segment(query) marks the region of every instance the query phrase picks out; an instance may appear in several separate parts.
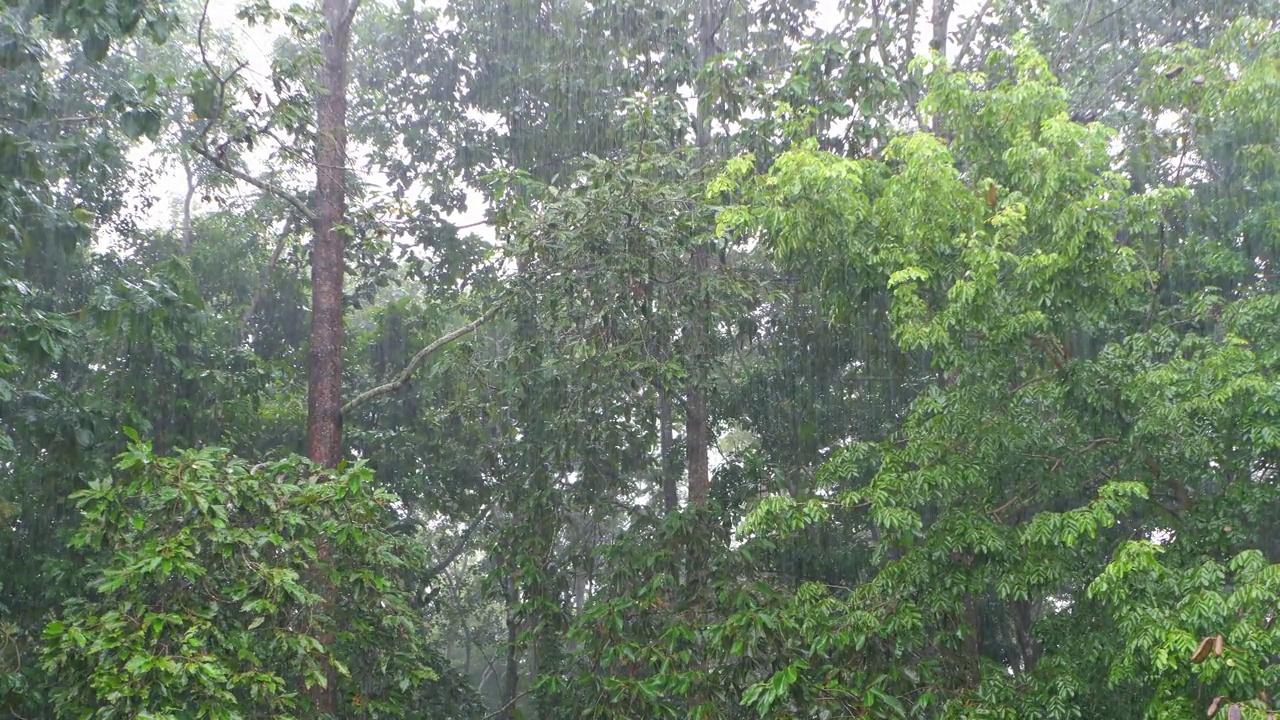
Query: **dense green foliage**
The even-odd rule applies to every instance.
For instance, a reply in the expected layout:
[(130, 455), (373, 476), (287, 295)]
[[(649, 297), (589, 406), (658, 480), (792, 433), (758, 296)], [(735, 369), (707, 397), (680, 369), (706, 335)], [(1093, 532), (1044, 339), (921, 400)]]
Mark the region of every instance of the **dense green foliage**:
[[(441, 663), (425, 664), (432, 657), (411, 602), (415, 567), (424, 567), (421, 544), (394, 532), (396, 496), (372, 487), (372, 473), (361, 464), (332, 475), (293, 458), (252, 467), (217, 447), (161, 459), (135, 440), (116, 465), (124, 478), (96, 481), (72, 496), (84, 517), (69, 545), (84, 556), (83, 578), (89, 597), (73, 599), (45, 631), (44, 670), (61, 681), (52, 694), (55, 703), (68, 715), (235, 718), (249, 716), (304, 717), (314, 713), (300, 703), (299, 688), (329, 682), (317, 658), (324, 656), (338, 671), (338, 688), (365, 717), (458, 717), (466, 693), (441, 682)], [(342, 588), (340, 603), (323, 607), (321, 600), (328, 584)]]
[[(11, 0), (0, 8), (0, 714), (26, 718), (200, 717), (681, 718), (1261, 718), (1280, 709), (1280, 287), (1280, 7), (1273, 1), (832, 2), (673, 0), (244, 3), (236, 16), (195, 2)], [(316, 219), (319, 86), (338, 9), (353, 7), (345, 200), (335, 219), (345, 241), (342, 466), (306, 461)], [(712, 461), (710, 491), (693, 486), (700, 457)]]

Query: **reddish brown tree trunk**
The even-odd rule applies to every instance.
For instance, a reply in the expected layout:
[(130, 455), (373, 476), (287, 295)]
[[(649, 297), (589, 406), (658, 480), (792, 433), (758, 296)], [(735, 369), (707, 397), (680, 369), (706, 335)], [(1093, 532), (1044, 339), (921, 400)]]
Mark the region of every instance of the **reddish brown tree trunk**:
[(347, 65), (351, 18), (359, 0), (323, 0), (327, 27), (321, 38), (323, 64), (320, 74), (320, 94), (317, 100), (316, 193), (316, 217), (312, 264), (312, 324), (309, 360), (308, 425), (308, 457), (327, 467), (337, 466), (342, 452), (341, 404), (342, 400), (343, 298), (345, 195), (344, 177), (346, 161)]
[[(342, 386), (344, 231), (346, 203), (345, 188), (348, 57), (351, 24), (360, 0), (323, 0), (326, 27), (321, 37), (322, 62), (317, 103), (315, 231), (312, 262), (312, 323), (309, 353), (307, 447), (309, 458), (324, 467), (336, 467), (342, 455)], [(334, 716), (337, 708), (336, 691), (338, 676), (331, 662), (322, 663), (328, 686), (313, 686), (309, 693), (316, 716)], [(336, 589), (329, 585), (323, 567), (331, 553), (322, 538), (318, 546), (317, 573), (324, 604), (331, 608), (336, 604)], [(315, 637), (330, 654), (336, 637), (327, 629)]]

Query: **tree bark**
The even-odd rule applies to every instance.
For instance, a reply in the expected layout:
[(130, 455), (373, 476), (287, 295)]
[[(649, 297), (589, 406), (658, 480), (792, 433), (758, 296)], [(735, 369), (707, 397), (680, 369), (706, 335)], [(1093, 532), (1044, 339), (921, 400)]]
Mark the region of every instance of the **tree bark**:
[[(949, 23), (953, 5), (953, 0), (934, 0), (932, 23), (932, 37), (929, 46), (943, 58), (946, 59)], [(931, 120), (930, 128), (934, 134), (939, 134), (941, 130), (941, 115), (936, 113)]]
[(664, 506), (664, 511), (669, 514), (677, 510), (679, 503), (678, 491), (679, 469), (674, 456), (674, 438), (671, 402), (668, 391), (664, 388), (661, 392), (659, 403), (660, 460), (661, 478)]
[[(507, 640), (505, 678), (503, 697), (504, 705), (499, 717), (503, 720), (510, 720), (514, 715), (514, 707), (519, 695), (519, 664), (517, 643), (519, 630), (519, 623), (512, 611), (508, 609), (507, 628)], [(512, 591), (514, 594), (514, 583), (512, 583)]]
[[(706, 387), (708, 371), (706, 364), (706, 348), (709, 338), (706, 313), (708, 302), (695, 302), (690, 323), (690, 337), (692, 369), (690, 383), (686, 391), (686, 443), (689, 505), (693, 507), (705, 506), (709, 493), (708, 426)], [(705, 72), (713, 55), (717, 21), (712, 0), (699, 0), (698, 35), (699, 72)], [(701, 162), (706, 163), (711, 145), (710, 120), (703, 104), (707, 94), (705, 79), (698, 78), (698, 108), (695, 127), (695, 138)], [(703, 285), (710, 262), (710, 252), (705, 243), (698, 243), (692, 253), (691, 262), (695, 277), (694, 290), (699, 296), (704, 295)]]
[(964, 636), (963, 644), (964, 664), (965, 669), (975, 683), (979, 681), (981, 664), (980, 660), (981, 648), (981, 608), (979, 598), (971, 594), (967, 594), (964, 599), (965, 625), (967, 631)]
[(308, 428), (308, 457), (326, 467), (337, 466), (342, 450), (341, 408), (342, 398), (343, 299), (345, 194), (347, 89), (350, 19), (359, 0), (324, 0), (325, 30), (321, 38), (323, 62), (320, 74), (320, 95), (317, 101), (316, 194), (316, 216), (312, 266), (312, 325), (309, 357)]
[(953, 7), (953, 0), (934, 0), (932, 19), (932, 35), (930, 47), (940, 55), (945, 58), (947, 50), (947, 45), (950, 17)]
[[(693, 359), (695, 366), (693, 374), (694, 378), (686, 392), (686, 429), (688, 490), (689, 506), (694, 507), (705, 506), (709, 493), (708, 430), (708, 419), (705, 383), (706, 372), (702, 347), (706, 339), (706, 324), (702, 318), (695, 318), (691, 324), (696, 347)], [(695, 251), (693, 258), (693, 266), (696, 273), (703, 274), (709, 264), (705, 252)], [(699, 307), (694, 313), (702, 312)]]
[[(342, 388), (344, 233), (346, 203), (345, 189), (348, 58), (351, 23), (361, 0), (324, 0), (323, 9), (326, 25), (321, 37), (322, 63), (319, 80), (320, 91), (317, 103), (315, 234), (312, 261), (312, 325), (309, 351), (307, 445), (309, 458), (324, 467), (336, 467), (342, 454), (341, 416)], [(327, 659), (322, 663), (328, 686), (313, 685), (309, 693), (315, 715), (336, 716), (338, 673)], [(317, 549), (318, 578), (324, 605), (331, 607), (336, 603), (336, 590), (328, 581), (324, 568), (331, 551), (322, 538)], [(333, 653), (334, 633), (327, 629), (316, 636), (327, 653)]]

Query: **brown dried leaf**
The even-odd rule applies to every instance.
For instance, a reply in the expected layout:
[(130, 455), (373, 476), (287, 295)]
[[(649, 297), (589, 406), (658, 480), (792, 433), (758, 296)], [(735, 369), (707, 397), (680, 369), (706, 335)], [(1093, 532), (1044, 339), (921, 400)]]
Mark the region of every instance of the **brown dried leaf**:
[(1213, 645), (1213, 637), (1206, 637), (1201, 642), (1191, 657), (1191, 663), (1196, 664), (1201, 663), (1208, 657)]

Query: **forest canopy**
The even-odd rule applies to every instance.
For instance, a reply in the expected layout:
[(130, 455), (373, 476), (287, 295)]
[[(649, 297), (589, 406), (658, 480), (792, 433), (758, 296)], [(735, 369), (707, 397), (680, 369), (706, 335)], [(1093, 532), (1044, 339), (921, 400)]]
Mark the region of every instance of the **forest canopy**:
[(1280, 717), (1280, 257), (1280, 4), (1271, 0), (500, 0), (7, 0), (0, 4), (0, 714), (21, 718), (825, 719), (844, 718), (1242, 719)]

